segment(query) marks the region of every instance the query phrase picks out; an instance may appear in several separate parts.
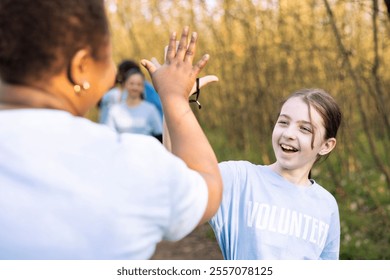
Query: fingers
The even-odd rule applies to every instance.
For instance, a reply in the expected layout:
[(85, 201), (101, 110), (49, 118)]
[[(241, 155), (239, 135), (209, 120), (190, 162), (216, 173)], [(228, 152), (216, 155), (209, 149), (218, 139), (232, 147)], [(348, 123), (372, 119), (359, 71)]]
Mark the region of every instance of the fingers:
[(164, 63), (167, 59), (167, 56), (168, 46), (165, 46), (164, 51), (164, 59), (163, 57), (164, 61)]
[(165, 54), (165, 62), (168, 63), (175, 57), (176, 53), (176, 32), (172, 32), (172, 34), (171, 34), (168, 46), (166, 49)]
[(214, 75), (209, 75), (204, 77), (203, 77), (199, 79), (199, 87), (201, 88), (206, 85), (212, 82), (215, 82), (219, 81), (218, 77)]
[(159, 67), (160, 67), (160, 65), (156, 59), (158, 65), (156, 65), (151, 61), (144, 59), (142, 60), (141, 61), (141, 65), (145, 67), (151, 76)]
[(176, 59), (177, 57), (180, 61), (184, 60), (187, 50), (187, 44), (188, 40), (189, 28), (190, 27), (186, 26), (183, 29), (182, 34), (180, 39), (179, 44), (177, 48)]
[[(199, 78), (199, 88), (203, 88), (201, 87), (205, 86), (210, 83), (219, 81), (218, 77), (214, 75), (210, 75), (203, 77)], [(194, 94), (196, 91), (196, 84), (194, 84), (190, 92), (190, 95)]]
[[(151, 76), (154, 85), (156, 89), (159, 88), (162, 96), (172, 95), (173, 90), (160, 90), (175, 87), (175, 94), (181, 92), (185, 98), (188, 98), (191, 89), (191, 94), (197, 90), (193, 86), (196, 78), (207, 63), (209, 59), (209, 55), (205, 55), (195, 64), (193, 64), (197, 41), (197, 33), (192, 31), (191, 38), (188, 44), (189, 28), (184, 26), (180, 41), (176, 41), (176, 33), (172, 32), (169, 38), (169, 43), (165, 50), (165, 62), (162, 66), (154, 57), (150, 60), (143, 59), (141, 63), (147, 70)], [(207, 76), (199, 80), (199, 87), (218, 80), (217, 76)]]
[(193, 70), (195, 74), (195, 76), (197, 76), (205, 66), (207, 63), (209, 59), (209, 55), (207, 54), (205, 54), (197, 63), (194, 67), (193, 65)]
[(164, 52), (164, 57), (165, 61), (169, 64), (175, 58), (181, 61), (192, 63), (194, 56), (196, 48), (197, 36), (197, 32), (192, 32), (190, 42), (188, 45), (189, 27), (187, 26), (183, 28), (183, 29), (180, 41), (176, 41), (176, 33), (172, 33), (170, 38), (169, 45), (165, 47)]
[(161, 65), (155, 57), (154, 56), (151, 60), (151, 62), (155, 65), (157, 69), (161, 67)]
[(196, 48), (197, 37), (197, 33), (195, 32), (193, 32), (191, 38), (190, 44), (188, 46), (185, 56), (184, 61), (188, 61), (188, 62), (192, 63), (192, 60), (193, 61)]

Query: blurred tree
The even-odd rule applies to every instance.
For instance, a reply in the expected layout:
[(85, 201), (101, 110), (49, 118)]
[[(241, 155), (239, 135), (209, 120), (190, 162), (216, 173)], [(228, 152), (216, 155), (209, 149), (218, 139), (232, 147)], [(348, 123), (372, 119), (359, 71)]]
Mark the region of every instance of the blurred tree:
[(387, 8), (387, 12), (389, 17), (390, 17), (390, 0), (384, 0), (384, 2)]

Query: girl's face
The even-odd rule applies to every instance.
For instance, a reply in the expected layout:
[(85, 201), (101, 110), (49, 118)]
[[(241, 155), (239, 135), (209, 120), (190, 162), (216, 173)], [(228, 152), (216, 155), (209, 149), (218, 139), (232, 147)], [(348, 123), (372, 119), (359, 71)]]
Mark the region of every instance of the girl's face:
[(310, 105), (310, 116), (309, 113), (309, 106), (299, 97), (294, 97), (287, 100), (284, 104), (274, 128), (272, 136), (272, 142), (274, 151), (276, 158), (276, 164), (280, 171), (284, 170), (295, 171), (301, 170), (308, 173), (319, 155), (323, 155), (330, 152), (334, 145), (327, 140), (324, 139), (325, 131), (322, 118), (316, 110)]
[(140, 98), (142, 95), (144, 91), (144, 80), (142, 75), (137, 73), (135, 73), (128, 77), (125, 83), (125, 89), (127, 90), (128, 94), (128, 98), (135, 99)]

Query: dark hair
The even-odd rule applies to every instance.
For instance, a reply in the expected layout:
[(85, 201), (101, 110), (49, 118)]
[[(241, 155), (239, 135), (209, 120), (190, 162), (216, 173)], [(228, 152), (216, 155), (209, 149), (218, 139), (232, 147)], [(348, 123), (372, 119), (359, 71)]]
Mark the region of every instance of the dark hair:
[(7, 83), (22, 84), (50, 77), (61, 72), (68, 66), (74, 54), (81, 48), (90, 47), (94, 58), (99, 59), (102, 46), (108, 43), (109, 37), (109, 28), (103, 0), (0, 0), (0, 78)]
[[(324, 138), (327, 139), (334, 137), (335, 138), (337, 134), (339, 126), (340, 126), (342, 117), (341, 111), (338, 105), (332, 96), (323, 89), (301, 89), (291, 94), (286, 101), (291, 98), (295, 97), (299, 97), (308, 105), (309, 109), (309, 116), (311, 121), (310, 109), (312, 105), (323, 119), (325, 129), (325, 133)], [(314, 136), (313, 134), (312, 144), (313, 146)]]
[(125, 83), (127, 79), (131, 76), (135, 74), (138, 74), (142, 76), (144, 80), (145, 78), (145, 77), (143, 73), (138, 69), (134, 68), (135, 69), (131, 69), (124, 74), (124, 78), (123, 83)]
[(141, 72), (141, 70), (139, 66), (135, 61), (129, 60), (123, 60), (118, 66), (118, 70), (116, 80), (116, 82), (120, 84), (121, 85), (123, 85), (127, 78), (126, 75), (131, 69), (135, 70), (139, 72)]

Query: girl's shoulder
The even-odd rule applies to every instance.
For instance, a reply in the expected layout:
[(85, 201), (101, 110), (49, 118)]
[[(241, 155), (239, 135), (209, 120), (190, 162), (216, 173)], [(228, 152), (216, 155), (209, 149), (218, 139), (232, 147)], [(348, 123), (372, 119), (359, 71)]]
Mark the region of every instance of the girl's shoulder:
[(310, 189), (310, 191), (316, 195), (316, 196), (321, 198), (321, 200), (325, 202), (325, 201), (331, 205), (337, 205), (337, 202), (335, 197), (328, 189), (323, 186), (319, 184), (314, 180), (312, 178), (313, 183)]
[(220, 170), (225, 168), (228, 169), (245, 170), (257, 168), (260, 166), (245, 160), (229, 160), (227, 161), (223, 161), (219, 163)]
[(114, 111), (114, 112), (123, 110), (127, 110), (127, 108), (126, 104), (121, 102), (122, 103), (117, 103), (113, 104), (110, 108), (110, 111)]
[(219, 163), (220, 170), (221, 169), (226, 169), (248, 171), (254, 171), (258, 172), (259, 171), (263, 171), (266, 167), (265, 165), (261, 165), (257, 164), (244, 160), (231, 160), (227, 161), (223, 161)]
[(148, 101), (144, 100), (140, 103), (140, 106), (142, 106), (142, 108), (150, 111), (157, 111), (157, 107), (156, 109), (155, 105)]
[(239, 181), (246, 180), (249, 178), (255, 178), (262, 177), (266, 176), (267, 172), (267, 166), (255, 164), (251, 162), (243, 160), (234, 160), (230, 161), (219, 162), (219, 167), (221, 174), (224, 179), (234, 180), (234, 181), (238, 180)]

